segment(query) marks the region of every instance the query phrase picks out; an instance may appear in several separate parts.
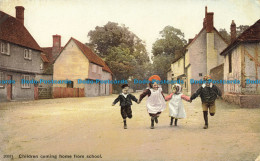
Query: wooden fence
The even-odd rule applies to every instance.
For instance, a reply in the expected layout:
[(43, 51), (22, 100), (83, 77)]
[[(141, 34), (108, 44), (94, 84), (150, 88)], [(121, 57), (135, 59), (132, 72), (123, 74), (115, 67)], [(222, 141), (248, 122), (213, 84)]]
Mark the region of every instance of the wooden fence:
[(53, 90), (53, 98), (60, 98), (75, 97), (85, 97), (84, 88), (72, 88), (58, 87), (54, 87)]

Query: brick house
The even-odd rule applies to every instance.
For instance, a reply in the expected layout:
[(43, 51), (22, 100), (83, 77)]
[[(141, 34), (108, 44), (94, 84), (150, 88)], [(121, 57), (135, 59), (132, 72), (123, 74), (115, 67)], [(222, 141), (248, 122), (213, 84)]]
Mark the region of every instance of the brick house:
[(254, 81), (259, 80), (260, 76), (260, 62), (259, 64), (260, 56), (260, 18), (256, 23), (251, 26), (240, 35), (236, 39), (236, 32), (235, 28), (236, 28), (234, 21), (232, 22), (231, 27), (231, 44), (220, 53), (224, 58), (224, 80), (236, 80), (234, 79), (240, 80), (240, 84), (224, 84), (224, 99), (229, 102), (233, 102), (243, 107), (260, 107), (260, 91), (259, 84), (260, 86), (260, 81), (255, 83), (247, 83), (247, 78)]
[(102, 59), (94, 53), (93, 54), (92, 50), (82, 43), (75, 39), (71, 38), (64, 47), (54, 62), (53, 75), (53, 80), (65, 80), (67, 79), (72, 81), (72, 84), (53, 84), (55, 91), (55, 87), (76, 88), (84, 88), (85, 92), (85, 96), (92, 96), (107, 95), (112, 94), (112, 84), (92, 83), (94, 84), (84, 84), (78, 83), (77, 79), (86, 80), (90, 80), (94, 81), (98, 79), (101, 80), (112, 80), (112, 72)]
[[(203, 26), (199, 33), (192, 39), (189, 39), (189, 42), (186, 47), (186, 51), (183, 57), (178, 59), (173, 62), (171, 71), (174, 75), (169, 79), (177, 80), (178, 79), (184, 79), (184, 92), (191, 94), (195, 92), (199, 88), (200, 84), (190, 84), (190, 79), (198, 80), (202, 79), (204, 75), (209, 74), (212, 69), (221, 65), (224, 63), (224, 58), (220, 54), (227, 46), (228, 44), (224, 38), (222, 37), (214, 26), (214, 12), (207, 12), (207, 7), (205, 7), (205, 17), (203, 22)], [(173, 69), (179, 66), (180, 64), (183, 69), (179, 72), (173, 72), (180, 69)], [(223, 74), (223, 67), (222, 70), (222, 76)]]
[(29, 32), (24, 25), (24, 7), (20, 6), (16, 6), (16, 17), (13, 17), (4, 12), (0, 11), (0, 80), (12, 80), (16, 82), (12, 84), (0, 84), (0, 101), (13, 100), (30, 100), (34, 99), (34, 84), (22, 84), (20, 79), (29, 80), (35, 79), (35, 76), (42, 73), (41, 66), (41, 52), (42, 50), (38, 44)]

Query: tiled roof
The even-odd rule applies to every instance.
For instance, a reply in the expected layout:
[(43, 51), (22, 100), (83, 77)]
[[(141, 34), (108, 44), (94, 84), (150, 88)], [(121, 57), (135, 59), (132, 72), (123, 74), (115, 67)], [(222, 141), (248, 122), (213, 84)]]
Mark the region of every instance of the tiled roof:
[(49, 61), (50, 63), (51, 59), (51, 56), (50, 56), (52, 53), (52, 47), (42, 47), (42, 49), (43, 53), (47, 56), (46, 57)]
[(112, 72), (105, 62), (102, 60), (103, 62), (104, 67), (102, 67), (102, 69), (112, 74), (114, 74)]
[(93, 51), (84, 44), (77, 40), (73, 38), (70, 39), (74, 40), (77, 45), (83, 53), (87, 57), (89, 61), (93, 63), (101, 66), (104, 67), (104, 65), (103, 61), (99, 56), (92, 52)]
[[(58, 55), (54, 58), (52, 58), (53, 53), (52, 52), (53, 47), (42, 47), (42, 50), (48, 59), (51, 64), (54, 63), (54, 62), (58, 56)], [(63, 47), (62, 46), (60, 50), (59, 52), (59, 54), (61, 50), (62, 52)]]
[[(112, 71), (110, 69), (102, 59), (97, 55), (88, 47), (84, 44), (74, 38), (71, 38), (63, 48), (63, 50), (72, 39), (80, 49), (85, 56), (86, 56), (89, 61), (102, 67), (102, 69), (112, 74)], [(61, 49), (61, 51), (60, 54), (62, 51)]]
[(235, 46), (242, 42), (260, 42), (260, 18), (258, 21), (247, 29), (234, 40), (229, 46), (220, 53), (220, 55), (226, 55), (230, 49), (231, 49)]
[(41, 54), (41, 59), (42, 59), (44, 63), (49, 63), (49, 61), (46, 55), (45, 54)]
[(1, 11), (0, 12), (0, 39), (12, 43), (25, 47), (41, 51), (41, 48), (32, 36), (21, 22), (15, 18)]
[(102, 66), (102, 69), (110, 73), (112, 73), (110, 69), (102, 59), (97, 55), (94, 52), (93, 53), (91, 49), (84, 44), (77, 40), (73, 38), (72, 38), (76, 43), (78, 46), (86, 56), (89, 60), (91, 62), (99, 65)]

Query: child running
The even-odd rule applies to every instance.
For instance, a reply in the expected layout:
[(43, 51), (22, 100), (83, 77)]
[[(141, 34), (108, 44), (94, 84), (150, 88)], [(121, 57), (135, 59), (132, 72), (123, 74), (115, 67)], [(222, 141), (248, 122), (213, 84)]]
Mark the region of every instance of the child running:
[(147, 89), (141, 94), (138, 102), (140, 103), (144, 97), (148, 95), (147, 104), (146, 102), (147, 110), (148, 112), (151, 117), (151, 129), (154, 129), (154, 120), (157, 124), (158, 122), (158, 118), (161, 113), (166, 107), (166, 105), (163, 93), (162, 88), (159, 87), (156, 81), (160, 81), (161, 79), (158, 75), (154, 75), (149, 78), (150, 83), (149, 84), (149, 89)]
[(190, 102), (190, 98), (187, 96), (181, 93), (182, 90), (181, 85), (177, 84), (176, 84), (172, 86), (172, 93), (164, 98), (166, 99), (164, 100), (169, 101), (170, 99), (169, 106), (169, 116), (171, 117), (170, 126), (174, 125), (173, 124), (173, 120), (175, 119), (175, 126), (177, 126), (177, 123), (178, 119), (181, 119), (186, 117), (186, 114), (182, 100), (182, 99), (188, 102)]
[(129, 88), (128, 84), (125, 84), (121, 86), (122, 90), (122, 93), (116, 98), (112, 104), (113, 107), (118, 101), (120, 101), (121, 111), (121, 115), (123, 119), (124, 123), (124, 129), (127, 129), (127, 125), (126, 120), (127, 116), (130, 120), (132, 117), (132, 112), (131, 107), (132, 103), (131, 99), (132, 100), (136, 102), (138, 102), (137, 98), (131, 94), (128, 93)]
[(199, 96), (201, 97), (202, 107), (205, 124), (203, 128), (206, 129), (208, 129), (208, 110), (210, 114), (212, 116), (214, 116), (215, 115), (216, 109), (215, 101), (219, 95), (220, 99), (222, 95), (222, 94), (221, 90), (215, 85), (211, 83), (212, 79), (210, 75), (205, 75), (203, 79), (205, 82), (191, 97), (190, 99), (191, 101), (195, 99)]

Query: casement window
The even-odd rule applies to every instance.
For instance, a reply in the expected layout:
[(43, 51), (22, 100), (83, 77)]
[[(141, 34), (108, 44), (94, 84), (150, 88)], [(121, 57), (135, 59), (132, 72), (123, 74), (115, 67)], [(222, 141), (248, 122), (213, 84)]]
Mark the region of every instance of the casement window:
[(43, 70), (43, 63), (41, 63), (40, 66), (40, 70)]
[(232, 73), (232, 54), (230, 52), (228, 55), (228, 59), (229, 69), (229, 73)]
[(24, 49), (24, 59), (31, 60), (32, 52), (32, 50), (28, 49)]
[(10, 44), (9, 43), (1, 42), (1, 47), (0, 45), (1, 50), (0, 48), (1, 53), (6, 55), (10, 55)]
[(95, 73), (97, 72), (97, 65), (93, 64), (92, 65), (92, 72)]
[(30, 83), (27, 84), (27, 82), (26, 84), (23, 80), (27, 81), (31, 80), (30, 79), (30, 76), (28, 75), (22, 75), (22, 80), (23, 78), (22, 82), (23, 81), (22, 83), (21, 81), (21, 87), (24, 88), (30, 88)]
[(202, 75), (202, 73), (199, 73), (200, 78)]
[(0, 88), (4, 88), (4, 84), (1, 83), (4, 79), (4, 73), (2, 72), (0, 72), (0, 82), (1, 80), (0, 85)]

